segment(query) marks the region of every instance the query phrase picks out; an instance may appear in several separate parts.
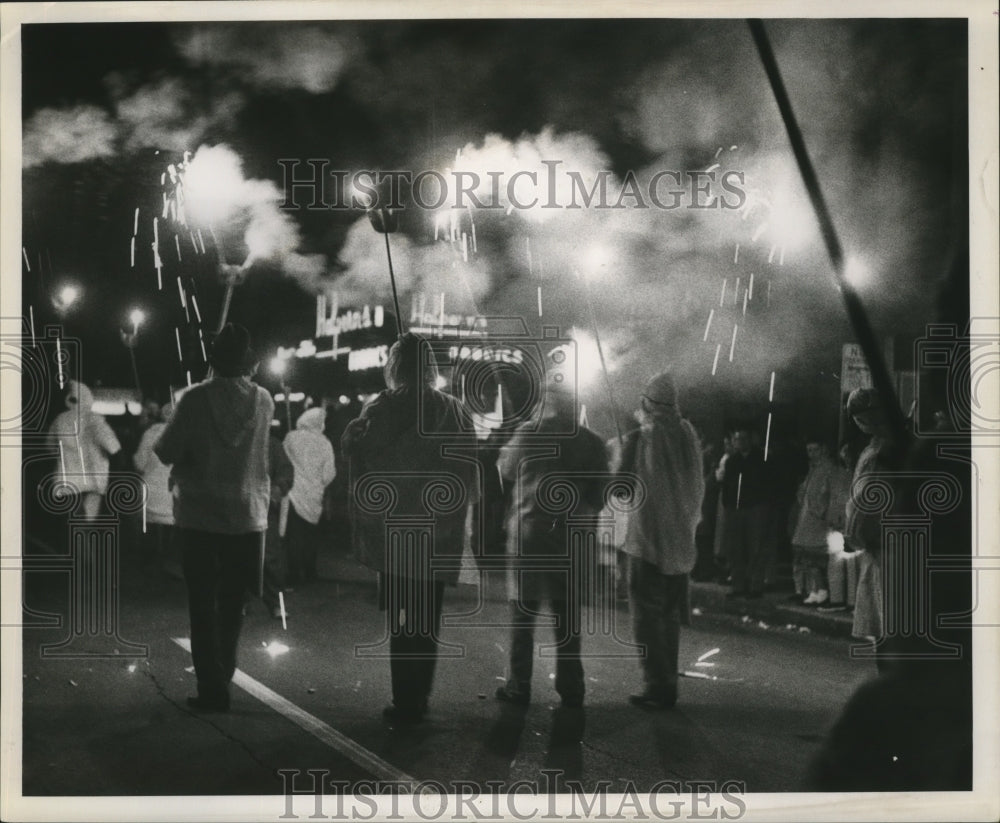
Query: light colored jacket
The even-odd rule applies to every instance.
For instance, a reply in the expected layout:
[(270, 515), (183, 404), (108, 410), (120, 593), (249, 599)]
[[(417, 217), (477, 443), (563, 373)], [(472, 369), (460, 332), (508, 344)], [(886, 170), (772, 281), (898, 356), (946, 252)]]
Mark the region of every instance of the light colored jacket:
[(324, 490), (336, 475), (334, 451), (330, 442), (324, 435), (325, 413), (322, 408), (310, 408), (297, 419), (295, 430), (288, 433), (284, 440), (284, 449), (294, 467), (294, 482), (288, 497), (297, 514), (311, 524), (317, 524), (321, 518)]
[(172, 467), (171, 472), (177, 491), (174, 501), (174, 516), (177, 527), (224, 534), (240, 534), (265, 531), (270, 491), (268, 441), (274, 404), (268, 392), (245, 378), (214, 377), (189, 389), (180, 399), (174, 413), (153, 449), (160, 460)]
[(153, 447), (166, 427), (166, 422), (158, 422), (153, 424), (143, 433), (133, 458), (134, 465), (142, 475), (146, 485), (146, 515), (149, 522), (154, 524), (173, 525), (174, 521), (173, 508), (173, 498), (169, 485), (170, 468), (161, 461), (153, 451)]
[(50, 426), (49, 439), (52, 446), (59, 449), (58, 464), (58, 475), (82, 493), (105, 493), (109, 479), (109, 456), (118, 453), (121, 448), (119, 441), (105, 419), (92, 411), (93, 397), (88, 386), (71, 380), (67, 400), (76, 399), (75, 405), (58, 415)]
[(690, 573), (696, 562), (695, 530), (701, 518), (701, 508), (705, 489), (700, 441), (692, 425), (674, 411), (663, 414), (646, 415), (640, 429), (629, 434), (622, 452), (622, 463), (618, 470), (624, 473), (630, 472), (638, 476), (645, 488), (645, 499), (639, 510), (629, 515), (627, 532), (622, 551), (656, 566), (663, 575), (684, 575)]
[(834, 478), (835, 466), (828, 458), (823, 457), (814, 465), (810, 466), (808, 473), (798, 490), (798, 500), (800, 507), (795, 530), (792, 539), (793, 544), (806, 547), (826, 546), (828, 532), (836, 527), (837, 521), (835, 510), (837, 503), (834, 491)]

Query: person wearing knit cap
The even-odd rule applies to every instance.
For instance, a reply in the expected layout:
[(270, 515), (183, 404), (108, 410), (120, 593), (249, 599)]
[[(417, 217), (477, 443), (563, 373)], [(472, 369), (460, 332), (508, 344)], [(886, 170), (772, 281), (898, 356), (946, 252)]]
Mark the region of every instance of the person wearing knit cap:
[(628, 698), (633, 705), (649, 709), (669, 709), (677, 702), (680, 624), (688, 622), (688, 577), (696, 562), (695, 530), (699, 522), (705, 486), (700, 440), (691, 422), (681, 417), (675, 383), (670, 373), (664, 372), (651, 379), (640, 397), (639, 428), (627, 434), (616, 473), (630, 482), (639, 482), (646, 492), (640, 509), (629, 517), (622, 550), (629, 556), (628, 575), (635, 641), (643, 647), (641, 664), (645, 682), (645, 690)]
[(59, 450), (57, 464), (61, 480), (78, 491), (83, 515), (89, 521), (99, 514), (102, 499), (109, 482), (109, 458), (122, 450), (119, 441), (104, 417), (93, 412), (94, 399), (90, 389), (84, 384), (74, 380), (69, 380), (65, 399), (66, 409), (55, 418), (49, 430), (49, 442)]
[(250, 380), (259, 362), (250, 345), (250, 333), (240, 325), (227, 324), (213, 342), (210, 359), (214, 376), (185, 391), (153, 449), (159, 460), (170, 466), (175, 492), (173, 507), (189, 598), (191, 652), (197, 679), (198, 696), (188, 698), (188, 705), (197, 711), (226, 712), (230, 705), (229, 686), (234, 673), (246, 590), (257, 583), (270, 497), (268, 440), (275, 404), (267, 391)]
[(322, 513), (323, 498), (326, 487), (336, 476), (335, 460), (332, 443), (323, 435), (327, 413), (321, 406), (305, 410), (298, 418), (295, 430), (288, 433), (284, 440), (284, 449), (294, 468), (294, 483), (288, 495), (289, 505), (285, 541), (288, 584), (297, 584), (315, 580), (317, 576), (317, 556), (319, 538), (319, 523)]

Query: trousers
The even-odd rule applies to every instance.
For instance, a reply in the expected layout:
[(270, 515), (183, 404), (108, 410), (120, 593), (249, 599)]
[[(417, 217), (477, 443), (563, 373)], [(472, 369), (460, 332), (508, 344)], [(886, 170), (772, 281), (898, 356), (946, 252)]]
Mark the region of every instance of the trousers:
[(261, 539), (260, 533), (254, 532), (237, 535), (219, 534), (180, 528), (178, 534), (182, 545), (184, 574), (189, 598), (191, 652), (197, 680), (199, 697), (212, 702), (229, 702), (229, 685), (236, 668), (237, 647), (242, 624), (242, 615), (245, 593), (255, 587)]
[(636, 557), (629, 557), (629, 587), (635, 642), (643, 646), (641, 662), (647, 693), (676, 699), (678, 680), (679, 641), (682, 605), (685, 601), (687, 575), (665, 575), (654, 565)]
[(390, 667), (393, 705), (402, 710), (420, 714), (426, 711), (436, 666), (443, 599), (444, 583), (423, 578), (413, 578), (389, 573), (383, 576), (381, 598), (387, 613), (390, 644)]

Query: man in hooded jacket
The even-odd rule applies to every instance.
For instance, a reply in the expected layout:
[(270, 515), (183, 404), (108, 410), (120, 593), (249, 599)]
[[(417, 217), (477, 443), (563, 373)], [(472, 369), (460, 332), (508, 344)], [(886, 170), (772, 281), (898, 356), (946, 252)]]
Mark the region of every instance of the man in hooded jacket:
[(210, 361), (215, 375), (185, 392), (153, 450), (163, 463), (170, 465), (175, 488), (174, 517), (183, 553), (184, 573), (189, 595), (192, 657), (198, 684), (198, 696), (188, 698), (188, 705), (199, 711), (229, 711), (229, 685), (235, 670), (245, 591), (255, 583), (267, 519), (270, 494), (268, 437), (275, 404), (267, 391), (250, 381), (258, 362), (250, 346), (250, 335), (244, 327), (229, 323), (214, 340)]
[(690, 422), (680, 416), (675, 385), (670, 373), (662, 373), (650, 380), (641, 397), (640, 428), (629, 433), (623, 445), (619, 472), (644, 488), (643, 504), (629, 519), (623, 550), (629, 557), (629, 584), (636, 642), (645, 646), (641, 663), (645, 681), (644, 692), (630, 696), (630, 703), (644, 708), (669, 709), (677, 702), (679, 635), (681, 622), (687, 623), (688, 578), (697, 558), (695, 539), (705, 487), (699, 438)]

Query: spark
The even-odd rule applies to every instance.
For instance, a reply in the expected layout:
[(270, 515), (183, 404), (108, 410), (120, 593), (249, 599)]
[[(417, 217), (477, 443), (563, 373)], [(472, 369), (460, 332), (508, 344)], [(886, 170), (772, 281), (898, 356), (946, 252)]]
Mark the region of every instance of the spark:
[(724, 304), (726, 292), (727, 282), (727, 278), (723, 278), (720, 300), (720, 309)]
[(715, 153), (714, 158), (717, 159), (721, 153), (723, 149), (721, 146), (720, 146)]
[(772, 371), (770, 380), (769, 399), (769, 403), (773, 401), (775, 382), (775, 373), (776, 372)]
[(58, 380), (60, 389), (64, 387), (64, 375), (62, 365), (62, 361), (61, 340), (57, 335), (56, 340), (56, 360), (58, 372)]
[(751, 239), (752, 242), (756, 242), (768, 227), (769, 225), (766, 221), (758, 227)]
[(435, 214), (434, 219), (434, 239), (436, 243), (439, 239), (440, 225), (440, 216), (437, 214)]
[(139, 207), (136, 207), (134, 214), (133, 237), (137, 235), (138, 231), (138, 227), (139, 215), (140, 211)]
[(771, 264), (773, 260), (777, 246), (772, 244), (769, 254), (768, 259), (768, 263)]
[(136, 237), (132, 236), (130, 243), (130, 258), (131, 268), (135, 268), (135, 245)]
[(177, 276), (176, 280), (180, 301), (182, 308), (187, 308), (187, 305), (183, 288), (180, 276)]
[(717, 347), (713, 363), (712, 372), (712, 376), (716, 376), (717, 367), (721, 350), (721, 343), (716, 345)]
[(64, 449), (63, 443), (61, 439), (58, 442), (60, 457), (60, 461), (62, 473), (65, 480), (67, 471), (66, 469)]
[(33, 310), (33, 306), (29, 305), (29, 317), (30, 329), (32, 340), (32, 347), (35, 348), (36, 346), (36, 338), (34, 316)]
[(201, 253), (204, 254), (206, 253), (203, 237), (201, 229), (197, 229), (197, 234), (199, 242), (201, 249)]
[(766, 463), (769, 451), (769, 442), (771, 429), (772, 417), (772, 413), (769, 411), (768, 416), (766, 431), (764, 453), (764, 459)]
[(710, 310), (703, 337), (703, 342), (707, 341), (707, 339), (714, 315), (714, 308)]
[(715, 648), (701, 655), (698, 659), (699, 662), (704, 661), (709, 658), (720, 652), (720, 648)]
[(729, 356), (729, 362), (733, 362), (735, 347), (736, 338), (738, 329), (738, 325), (734, 324), (733, 334), (732, 335), (731, 346)]
[(587, 414), (586, 404), (581, 404), (581, 409), (579, 422), (580, 426), (585, 428), (589, 428), (589, 422)]
[(202, 319), (200, 313), (196, 299), (196, 295), (192, 294), (191, 299), (192, 306), (193, 306), (198, 323), (200, 324)]
[(537, 286), (537, 302), (538, 314), (539, 318), (543, 318), (542, 295), (542, 291), (541, 286)]
[(282, 623), (283, 630), (287, 630), (286, 613), (284, 601), (283, 592), (279, 591), (278, 593), (279, 599), (279, 604), (280, 612)]
[(736, 505), (737, 510), (740, 505), (741, 494), (742, 482), (742, 471), (738, 476), (738, 483)]
[(462, 232), (462, 248), (463, 262), (468, 263), (469, 255), (469, 250), (468, 235), (466, 232)]
[(473, 252), (477, 254), (478, 253), (477, 236), (475, 223), (471, 216), (471, 208), (470, 213), (471, 232)]
[(704, 173), (710, 173), (716, 170), (720, 167), (720, 163), (715, 163), (710, 166), (706, 169)]
[(180, 337), (179, 328), (175, 326), (175, 335), (177, 346), (178, 357), (179, 361), (183, 362), (183, 357)]
[(30, 273), (31, 269), (26, 249), (23, 245), (22, 247), (22, 251), (26, 267), (28, 272)]
[(191, 374), (190, 370), (186, 370), (186, 382), (188, 387), (192, 386), (192, 381)]
[(747, 308), (748, 301), (749, 289), (744, 291), (744, 295), (742, 311), (743, 316), (745, 316)]
[(175, 245), (179, 263), (182, 261), (180, 247), (179, 236), (175, 233)]
[(738, 242), (735, 247), (734, 262), (734, 264), (738, 264), (740, 245)]
[(738, 295), (741, 278), (737, 276), (736, 280), (734, 292), (734, 306), (737, 305), (739, 299)]
[(771, 292), (771, 283), (768, 279), (767, 288), (766, 300), (768, 308), (770, 306)]
[(755, 273), (751, 273), (750, 276), (748, 290), (749, 288), (749, 299), (752, 300), (753, 298), (754, 274)]
[[(199, 337), (199, 342), (204, 362), (208, 363), (207, 362), (207, 355), (201, 328), (198, 329)], [(196, 313), (197, 311), (197, 307), (195, 303)], [(192, 301), (194, 298), (192, 295)], [(200, 317), (199, 320), (200, 323)]]
[(142, 534), (147, 534), (147, 506), (148, 488), (144, 482), (143, 484), (142, 507)]

